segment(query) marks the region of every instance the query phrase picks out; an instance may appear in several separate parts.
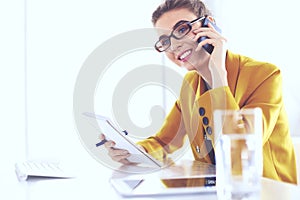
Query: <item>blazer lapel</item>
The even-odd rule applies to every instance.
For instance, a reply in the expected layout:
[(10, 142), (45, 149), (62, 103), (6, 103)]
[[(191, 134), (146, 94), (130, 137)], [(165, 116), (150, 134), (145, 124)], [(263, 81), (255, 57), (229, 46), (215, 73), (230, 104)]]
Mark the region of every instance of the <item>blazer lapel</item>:
[(227, 51), (226, 60), (225, 62), (227, 73), (228, 84), (233, 96), (235, 97), (236, 95), (236, 88), (238, 80), (238, 78), (240, 70), (240, 60), (239, 56), (234, 54), (229, 51)]

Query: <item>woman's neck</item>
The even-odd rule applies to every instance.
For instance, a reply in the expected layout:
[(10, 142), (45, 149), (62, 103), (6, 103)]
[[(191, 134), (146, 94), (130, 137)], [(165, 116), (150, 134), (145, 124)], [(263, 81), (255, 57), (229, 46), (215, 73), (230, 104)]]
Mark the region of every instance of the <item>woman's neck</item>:
[(212, 79), (211, 72), (208, 67), (208, 61), (204, 63), (202, 63), (202, 66), (197, 66), (196, 69), (197, 72), (204, 80), (209, 86), (212, 86)]

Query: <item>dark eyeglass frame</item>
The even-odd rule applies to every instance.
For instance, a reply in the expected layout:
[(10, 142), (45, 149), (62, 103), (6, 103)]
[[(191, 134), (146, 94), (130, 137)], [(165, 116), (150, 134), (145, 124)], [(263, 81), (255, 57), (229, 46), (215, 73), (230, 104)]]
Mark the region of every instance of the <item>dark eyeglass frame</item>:
[[(171, 45), (171, 41), (170, 38), (172, 37), (178, 40), (179, 40), (186, 36), (192, 29), (192, 25), (197, 22), (200, 21), (204, 20), (206, 17), (207, 16), (202, 16), (198, 18), (191, 21), (187, 21), (183, 20), (180, 21), (175, 24), (172, 31), (170, 35), (162, 35), (160, 36), (158, 41), (156, 42), (154, 46), (157, 51), (159, 52), (163, 52), (167, 50)], [(174, 30), (175, 32), (178, 28), (179, 27), (183, 25), (183, 24), (187, 25), (188, 29), (189, 29), (185, 34), (180, 37), (176, 37), (176, 35), (174, 35)], [(163, 38), (166, 41), (168, 41), (169, 45), (163, 49), (161, 49), (159, 44), (162, 40)]]

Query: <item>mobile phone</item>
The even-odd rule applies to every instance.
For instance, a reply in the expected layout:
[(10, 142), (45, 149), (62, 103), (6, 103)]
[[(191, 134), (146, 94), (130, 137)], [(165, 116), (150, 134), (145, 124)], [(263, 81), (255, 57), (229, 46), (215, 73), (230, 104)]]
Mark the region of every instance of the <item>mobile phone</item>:
[[(217, 32), (221, 33), (221, 29), (214, 23), (210, 22), (208, 18), (206, 17), (203, 22), (202, 25), (202, 27), (208, 27), (208, 23), (211, 23)], [(202, 47), (210, 54), (211, 54), (214, 48), (211, 44), (206, 44)], [(208, 38), (209, 37), (204, 36), (202, 38), (201, 36), (198, 40), (198, 44), (199, 43), (204, 40)]]

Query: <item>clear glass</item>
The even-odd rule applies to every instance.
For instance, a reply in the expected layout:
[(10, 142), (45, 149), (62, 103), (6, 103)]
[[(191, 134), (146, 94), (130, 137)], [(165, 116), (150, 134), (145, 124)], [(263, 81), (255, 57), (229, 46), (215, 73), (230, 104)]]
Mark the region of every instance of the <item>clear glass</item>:
[(217, 181), (218, 195), (223, 199), (259, 199), (260, 195), (262, 168), (262, 117), (260, 109), (246, 109), (248, 110), (231, 111), (215, 111), (215, 120), (214, 118), (216, 136), (215, 140), (216, 150), (216, 161)]

